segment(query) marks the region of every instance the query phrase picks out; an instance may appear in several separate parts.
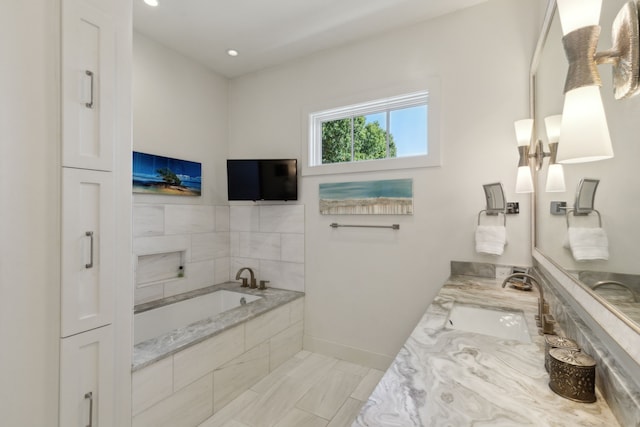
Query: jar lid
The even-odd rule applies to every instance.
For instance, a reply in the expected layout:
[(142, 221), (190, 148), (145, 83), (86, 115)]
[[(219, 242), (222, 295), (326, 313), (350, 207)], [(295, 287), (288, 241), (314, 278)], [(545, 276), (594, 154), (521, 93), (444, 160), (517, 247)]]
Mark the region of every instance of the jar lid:
[(575, 366), (592, 367), (596, 366), (596, 361), (592, 357), (587, 354), (575, 349), (556, 348), (549, 350), (550, 356), (555, 359), (566, 364)]
[(545, 337), (545, 341), (550, 347), (559, 348), (575, 348), (575, 349), (579, 348), (578, 344), (574, 341), (570, 339), (556, 335), (547, 334), (543, 337)]

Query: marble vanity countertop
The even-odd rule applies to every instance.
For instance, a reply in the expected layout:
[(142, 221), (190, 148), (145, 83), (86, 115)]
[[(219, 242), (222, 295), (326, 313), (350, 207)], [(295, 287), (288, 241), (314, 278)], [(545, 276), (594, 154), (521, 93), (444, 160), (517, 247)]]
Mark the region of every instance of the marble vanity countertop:
[[(534, 316), (537, 310), (537, 291), (527, 292), (501, 287), (501, 280), (461, 276), (452, 276), (445, 284), (418, 324), (365, 404), (352, 427), (466, 426), (475, 425), (508, 426), (614, 426), (620, 425), (597, 390), (597, 402), (589, 404), (573, 402), (554, 393), (548, 386), (549, 377), (544, 367), (544, 338), (537, 333)], [(532, 342), (528, 343), (446, 328), (445, 324), (454, 302), (463, 304), (511, 308), (524, 311)]]
[(137, 313), (200, 295), (221, 290), (226, 290), (263, 297), (261, 299), (187, 326), (134, 345), (132, 365), (132, 372), (138, 370), (175, 353), (205, 340), (230, 328), (304, 296), (305, 293), (274, 288), (268, 288), (264, 290), (245, 288), (240, 287), (240, 282), (226, 282), (160, 300), (136, 306), (134, 311)]

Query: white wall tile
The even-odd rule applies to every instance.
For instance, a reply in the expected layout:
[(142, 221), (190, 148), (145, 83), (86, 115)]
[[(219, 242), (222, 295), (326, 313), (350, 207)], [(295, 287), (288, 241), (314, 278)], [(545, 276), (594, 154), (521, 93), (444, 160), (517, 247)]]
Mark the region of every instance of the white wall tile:
[(289, 305), (285, 305), (270, 311), (250, 320), (245, 323), (246, 331), (245, 329), (246, 348), (249, 349), (269, 339), (276, 334), (284, 330), (289, 326), (290, 314), (290, 309)]
[(230, 361), (218, 368), (214, 372), (214, 412), (218, 411), (232, 400), (237, 397), (269, 373), (269, 342), (264, 342)]
[(135, 272), (135, 280), (136, 286), (139, 286), (150, 283), (175, 279), (179, 273), (179, 268), (183, 263), (183, 253), (179, 251), (177, 252), (167, 252), (158, 254), (142, 255), (137, 260)]
[(158, 285), (153, 285), (141, 287), (136, 287), (135, 292), (135, 299), (134, 304), (136, 305), (164, 298), (164, 284), (156, 284)]
[(190, 262), (185, 265), (185, 277), (181, 280), (176, 280), (165, 284), (164, 293), (166, 297), (193, 290), (213, 285), (215, 280), (215, 260), (205, 260), (207, 261), (194, 262)]
[(305, 297), (293, 301), (289, 304), (291, 309), (290, 318), (290, 323), (293, 324), (304, 320), (304, 305)]
[(270, 280), (269, 287), (304, 292), (304, 285), (305, 281), (304, 272), (304, 264), (293, 263), (274, 261), (260, 260), (260, 268), (261, 280)]
[(230, 217), (230, 231), (259, 231), (259, 224), (260, 208), (257, 206), (231, 206), (229, 215)]
[(188, 426), (195, 426), (202, 422), (212, 415), (213, 411), (213, 385), (212, 372), (189, 385), (183, 389), (158, 403), (145, 411), (135, 416), (132, 423), (133, 427), (165, 427)]
[(133, 237), (164, 235), (164, 206), (160, 205), (133, 205)]
[(174, 391), (178, 390), (198, 378), (210, 372), (244, 352), (244, 332), (245, 324), (242, 324), (212, 337), (203, 342), (188, 348), (174, 355)]
[(187, 235), (176, 235), (172, 236), (140, 237), (133, 239), (133, 253), (137, 255), (157, 254), (160, 253), (178, 251), (186, 251), (185, 255), (187, 260), (191, 258), (191, 238)]
[(149, 366), (137, 371), (132, 374), (132, 412), (134, 416), (172, 394), (173, 388), (173, 362), (172, 357), (168, 357)]
[(230, 210), (229, 206), (215, 206), (215, 230), (219, 232), (230, 231)]
[(279, 260), (281, 252), (280, 234), (276, 233), (239, 232), (241, 233), (234, 233), (233, 244), (233, 249), (232, 253), (236, 256), (251, 258), (274, 260)]
[(230, 280), (230, 258), (226, 257), (224, 258), (217, 258), (215, 261), (215, 284), (223, 283)]
[(260, 232), (267, 232), (304, 233), (304, 205), (274, 205), (270, 206), (260, 206)]
[(270, 370), (274, 370), (284, 362), (302, 350), (303, 332), (303, 321), (298, 322), (272, 337), (269, 342), (270, 348)]
[(165, 235), (194, 233), (201, 232), (211, 232), (215, 231), (215, 206), (188, 205), (165, 205)]
[(305, 241), (304, 234), (295, 234), (285, 233), (281, 235), (281, 260), (283, 261), (299, 263), (304, 263), (305, 249)]
[(215, 241), (214, 243), (215, 235), (214, 231), (207, 233), (200, 233), (192, 234), (191, 237), (192, 244), (191, 249), (191, 261), (200, 261), (210, 259), (214, 259), (214, 250)]

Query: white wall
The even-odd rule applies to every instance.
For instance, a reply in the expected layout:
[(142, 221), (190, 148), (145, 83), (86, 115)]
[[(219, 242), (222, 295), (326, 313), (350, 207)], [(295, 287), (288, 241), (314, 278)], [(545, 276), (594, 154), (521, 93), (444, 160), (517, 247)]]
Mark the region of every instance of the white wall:
[(133, 45), (134, 56), (133, 69), (133, 146), (136, 151), (193, 161), (202, 163), (202, 196), (195, 198), (170, 196), (136, 195), (134, 201), (138, 203), (215, 204), (226, 203), (226, 165), (227, 151), (226, 146), (227, 134), (227, 80), (189, 59), (139, 33), (134, 32)]
[(58, 65), (59, 39), (57, 18), (59, 14), (57, 3), (47, 0), (19, 1), (2, 1), (0, 8), (0, 51), (2, 55), (0, 71), (0, 198), (2, 205), (0, 212), (0, 325), (0, 410), (1, 424), (8, 426), (54, 426), (58, 417), (59, 315), (59, 200), (60, 196), (58, 155), (59, 149)]
[[(442, 166), (437, 168), (302, 178), (299, 202), (305, 204), (306, 219), (305, 238), (306, 299), (305, 347), (382, 368), (391, 360), (449, 274), (449, 260), (481, 261), (530, 266), (529, 196), (513, 194), (518, 157), (512, 121), (528, 116), (528, 68), (537, 35), (540, 9), (538, 1), (497, 0), (376, 38), (324, 52), (299, 61), (232, 80), (229, 91), (229, 153), (231, 157), (301, 157), (301, 147), (305, 142), (302, 112), (310, 105), (317, 105), (434, 75), (441, 79), (441, 118)], [(352, 217), (321, 216), (318, 211), (318, 185), (322, 182), (379, 179), (414, 178), (415, 215), (411, 216)], [(474, 253), (474, 231), (478, 211), (484, 208), (483, 183), (502, 181), (509, 201), (520, 201), (521, 215), (508, 217), (509, 245), (501, 258)], [(344, 229), (332, 230), (327, 226), (334, 221), (357, 223), (400, 223), (401, 230)]]

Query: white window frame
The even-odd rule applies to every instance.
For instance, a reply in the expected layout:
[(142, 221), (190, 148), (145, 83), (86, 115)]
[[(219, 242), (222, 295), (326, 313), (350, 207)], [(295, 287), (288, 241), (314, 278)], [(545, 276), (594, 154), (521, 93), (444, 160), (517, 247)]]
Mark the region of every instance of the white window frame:
[[(400, 91), (396, 88), (393, 96), (389, 96), (387, 91), (387, 96), (379, 97), (375, 100), (361, 101), (356, 96), (348, 102), (344, 100), (327, 103), (324, 108), (308, 109), (303, 113), (306, 131), (301, 172), (302, 176), (379, 171), (398, 169), (430, 167), (441, 166), (439, 132), (439, 84), (431, 79), (431, 83), (427, 85), (422, 84), (418, 90), (408, 91)], [(328, 121), (398, 109), (425, 104), (425, 100), (428, 110), (427, 132), (428, 136), (428, 154), (381, 159), (322, 164), (322, 123)], [(405, 95), (396, 95), (403, 92)]]

